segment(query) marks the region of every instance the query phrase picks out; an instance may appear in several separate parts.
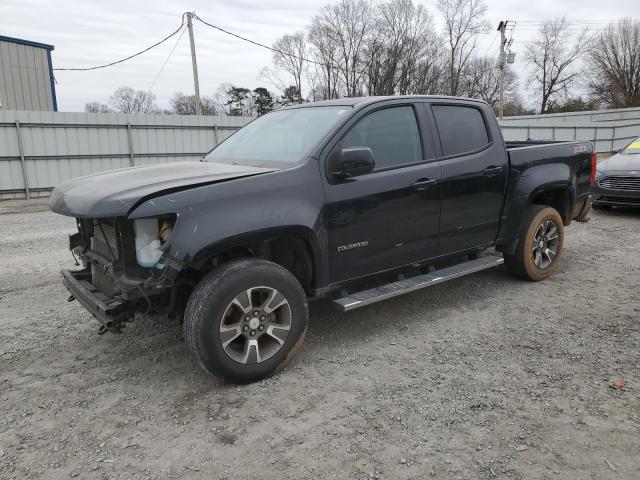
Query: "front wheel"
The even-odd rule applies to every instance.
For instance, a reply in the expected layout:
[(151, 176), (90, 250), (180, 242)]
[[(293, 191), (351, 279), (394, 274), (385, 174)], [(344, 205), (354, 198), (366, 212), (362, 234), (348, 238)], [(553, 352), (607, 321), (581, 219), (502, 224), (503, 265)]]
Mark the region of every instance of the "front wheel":
[(205, 371), (236, 383), (248, 383), (267, 377), (288, 363), (302, 344), (308, 321), (308, 309), (305, 293), (296, 278), (287, 270), (272, 262), (258, 259), (240, 259), (222, 265), (205, 276), (193, 291), (186, 308), (183, 327), (185, 339), (189, 348), (194, 354)]
[(557, 268), (562, 252), (564, 237), (564, 227), (562, 219), (557, 211), (553, 208), (540, 205), (532, 205), (526, 210), (518, 241), (518, 246), (514, 255), (504, 255), (505, 265), (508, 271), (519, 278), (534, 281), (540, 281), (549, 277)]

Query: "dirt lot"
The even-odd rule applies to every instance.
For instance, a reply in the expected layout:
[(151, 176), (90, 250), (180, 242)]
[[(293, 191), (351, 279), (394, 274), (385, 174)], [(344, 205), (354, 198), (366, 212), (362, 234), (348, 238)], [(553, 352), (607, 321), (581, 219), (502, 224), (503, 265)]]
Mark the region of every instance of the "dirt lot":
[[(346, 314), (335, 313), (328, 303), (313, 303), (306, 345), (290, 368), (265, 382), (242, 387), (226, 385), (203, 374), (185, 349), (179, 322), (157, 317), (139, 318), (121, 335), (96, 336), (97, 325), (77, 303), (68, 303), (57, 270), (73, 266), (65, 243), (75, 221), (46, 212), (44, 203), (1, 202), (0, 211), (0, 478), (190, 479), (377, 478), (535, 479), (640, 478), (640, 212), (595, 212), (590, 223), (570, 226), (562, 265), (553, 279), (537, 284), (514, 280), (501, 267)], [(612, 378), (627, 382), (623, 391), (608, 388)]]

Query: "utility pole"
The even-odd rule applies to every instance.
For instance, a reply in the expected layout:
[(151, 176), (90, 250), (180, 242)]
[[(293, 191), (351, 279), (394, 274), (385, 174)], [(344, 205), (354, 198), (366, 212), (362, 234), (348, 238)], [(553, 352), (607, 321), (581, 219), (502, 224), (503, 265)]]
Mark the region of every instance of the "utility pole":
[(189, 32), (191, 53), (195, 95), (195, 105), (196, 115), (202, 115), (202, 108), (200, 96), (197, 64), (195, 46), (193, 30), (192, 19), (193, 12), (187, 12), (187, 24)]
[(505, 46), (507, 41), (505, 32), (508, 21), (500, 21), (497, 29), (500, 33), (501, 37), (500, 47), (499, 62), (500, 73), (499, 82), (499, 117), (502, 121), (503, 118), (504, 102), (504, 72), (507, 61), (507, 56), (505, 50)]

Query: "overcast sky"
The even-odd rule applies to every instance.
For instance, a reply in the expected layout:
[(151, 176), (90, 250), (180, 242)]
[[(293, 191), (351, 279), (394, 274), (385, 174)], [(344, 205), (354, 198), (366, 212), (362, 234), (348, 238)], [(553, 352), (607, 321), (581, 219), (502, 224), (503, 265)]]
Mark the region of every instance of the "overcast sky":
[[(95, 0), (0, 0), (1, 34), (54, 45), (53, 60), (54, 67), (86, 67), (110, 62), (129, 55), (154, 43), (178, 27), (182, 13), (187, 10), (194, 11), (205, 20), (262, 43), (271, 45), (279, 36), (304, 28), (315, 13), (329, 1), (325, 0), (230, 0), (226, 1), (128, 0), (99, 1)], [(111, 92), (120, 85), (127, 85), (144, 90), (148, 90), (176, 42), (176, 36), (160, 46), (126, 63), (105, 69), (88, 72), (56, 72), (59, 111), (83, 111), (85, 102), (96, 101), (106, 103)], [(259, 70), (270, 63), (271, 55), (268, 51), (226, 35), (195, 22), (195, 37), (202, 95), (212, 95), (220, 83), (227, 82), (250, 88), (260, 86), (273, 87), (257, 79)], [(493, 30), (483, 38), (479, 53), (497, 55), (499, 43), (495, 28), (500, 19), (520, 21), (548, 19), (566, 15), (571, 22), (601, 22), (638, 14), (638, 0), (531, 0), (525, 1), (487, 0), (488, 16)], [(171, 93), (178, 91), (193, 93), (193, 85), (188, 37), (185, 33), (153, 88), (160, 107), (167, 108)], [(515, 24), (513, 52), (522, 53), (524, 43), (536, 33), (522, 24)], [(441, 20), (434, 0), (415, 0), (419, 4), (424, 4), (434, 15), (439, 26)], [(516, 63), (517, 72), (523, 73), (523, 66)], [(521, 74), (522, 89), (526, 87), (526, 79)], [(515, 62), (523, 59), (519, 54)]]

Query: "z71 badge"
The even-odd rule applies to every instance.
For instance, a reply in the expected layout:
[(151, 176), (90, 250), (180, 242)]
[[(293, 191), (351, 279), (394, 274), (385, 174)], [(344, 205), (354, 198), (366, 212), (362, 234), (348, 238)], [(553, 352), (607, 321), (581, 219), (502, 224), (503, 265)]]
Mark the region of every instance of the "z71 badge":
[(587, 150), (587, 146), (585, 144), (582, 144), (575, 146), (573, 150), (574, 154), (577, 153), (581, 153), (586, 151)]

